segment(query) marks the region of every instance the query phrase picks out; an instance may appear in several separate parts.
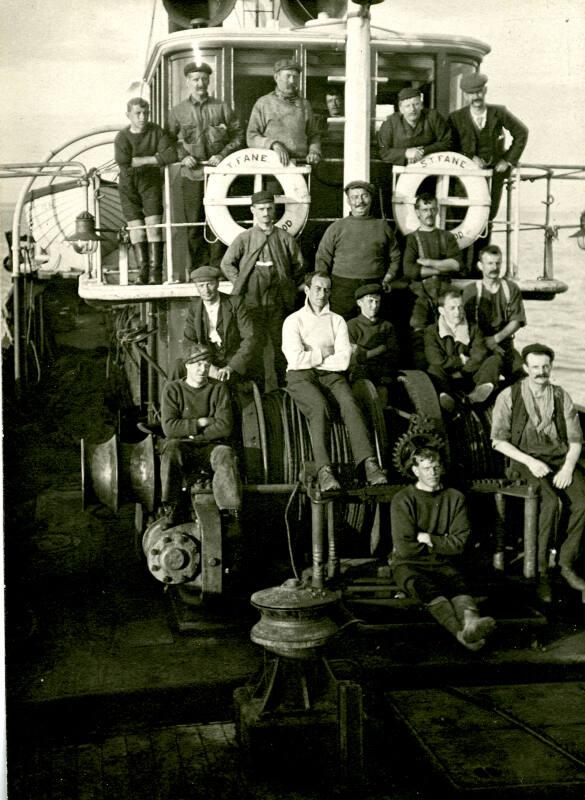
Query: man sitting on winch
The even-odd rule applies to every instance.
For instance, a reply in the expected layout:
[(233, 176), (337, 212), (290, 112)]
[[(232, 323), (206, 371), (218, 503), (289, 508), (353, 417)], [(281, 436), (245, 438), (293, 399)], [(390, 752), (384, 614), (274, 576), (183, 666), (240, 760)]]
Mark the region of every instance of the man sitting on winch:
[(114, 142), (114, 158), (120, 169), (119, 180), (119, 192), (123, 216), (127, 223), (130, 239), (139, 273), (136, 284), (160, 284), (162, 280), (163, 252), (164, 248), (161, 225), (163, 210), (162, 196), (163, 184), (162, 167), (176, 161), (177, 155), (173, 140), (156, 124), (149, 121), (150, 104), (144, 99), (137, 97), (128, 101), (126, 115), (131, 124), (116, 135)]
[(331, 279), (326, 272), (316, 272), (305, 275), (305, 289), (306, 299), (304, 307), (290, 315), (284, 321), (282, 335), (282, 348), (287, 360), (287, 390), (308, 422), (319, 487), (322, 492), (339, 490), (341, 486), (334, 472), (329, 452), (330, 432), (330, 404), (333, 400), (338, 406), (349, 437), (355, 466), (363, 465), (364, 478), (369, 485), (387, 484), (386, 474), (378, 464), (363, 416), (346, 378), (351, 356), (351, 348), (345, 319), (330, 310)]
[(355, 297), (360, 313), (347, 322), (352, 352), (350, 364), (350, 383), (363, 378), (370, 380), (378, 387), (390, 380), (400, 365), (400, 349), (395, 329), (391, 321), (380, 319), (380, 310), (383, 290), (381, 284), (374, 283), (364, 285), (356, 290)]
[(429, 447), (416, 449), (412, 457), (411, 468), (417, 482), (399, 491), (391, 502), (391, 524), (393, 547), (391, 561), (394, 577), (400, 590), (410, 597), (424, 604), (432, 616), (467, 649), (476, 651), (482, 648), (495, 627), (494, 618), (480, 616), (476, 603), (470, 595), (458, 563), (470, 534), (470, 528), (464, 495), (454, 488), (445, 488), (442, 483), (443, 467), (439, 451)]
[(527, 346), (521, 351), (526, 378), (503, 390), (496, 399), (493, 411), (491, 435), (494, 448), (509, 459), (508, 477), (525, 480), (540, 490), (538, 526), (538, 569), (540, 576), (540, 594), (543, 600), (550, 600), (550, 588), (547, 575), (549, 543), (558, 521), (558, 499), (567, 507), (566, 536), (559, 550), (559, 562), (562, 576), (571, 587), (585, 593), (585, 579), (574, 571), (578, 561), (584, 555), (581, 551), (585, 524), (585, 476), (579, 464), (583, 438), (578, 415), (569, 395), (561, 386), (551, 384), (550, 380), (555, 354), (547, 345), (536, 343)]
[(163, 389), (161, 404), (161, 423), (166, 438), (161, 457), (161, 497), (164, 511), (170, 526), (184, 521), (188, 512), (185, 503), (186, 496), (184, 483), (207, 474), (210, 466), (213, 472), (212, 487), (215, 500), (219, 508), (237, 512), (241, 506), (242, 488), (237, 466), (237, 459), (232, 447), (228, 445), (233, 429), (232, 401), (229, 389), (225, 384), (209, 378), (212, 354), (209, 348), (203, 345), (194, 345), (185, 359), (187, 378), (168, 382)]

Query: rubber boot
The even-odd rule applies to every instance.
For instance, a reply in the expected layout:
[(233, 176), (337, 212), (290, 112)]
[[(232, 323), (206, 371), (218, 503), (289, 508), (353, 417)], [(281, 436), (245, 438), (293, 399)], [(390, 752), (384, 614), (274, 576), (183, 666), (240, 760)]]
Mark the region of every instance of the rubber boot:
[(451, 599), (452, 606), (455, 610), (461, 629), (460, 641), (466, 646), (475, 644), (480, 641), (485, 641), (485, 638), (491, 634), (495, 628), (496, 624), (494, 619), (490, 617), (481, 617), (476, 604), (472, 597), (465, 595), (459, 595)]
[(241, 507), (243, 490), (237, 463), (237, 458), (232, 448), (225, 445), (218, 445), (211, 452), (210, 463), (214, 473), (212, 483), (212, 487), (215, 500), (219, 509), (224, 509), (237, 513)]
[(479, 650), (485, 643), (484, 639), (474, 642), (465, 641), (462, 637), (462, 626), (459, 620), (454, 607), (447, 598), (440, 596), (431, 602), (427, 607), (428, 610), (435, 619), (465, 647), (473, 651)]
[(148, 242), (149, 257), (150, 267), (148, 283), (152, 285), (162, 283), (163, 251), (164, 253), (164, 242), (160, 241)]
[(145, 240), (132, 245), (134, 252), (136, 263), (138, 267), (139, 273), (135, 284), (147, 284), (149, 280), (149, 255), (148, 244)]

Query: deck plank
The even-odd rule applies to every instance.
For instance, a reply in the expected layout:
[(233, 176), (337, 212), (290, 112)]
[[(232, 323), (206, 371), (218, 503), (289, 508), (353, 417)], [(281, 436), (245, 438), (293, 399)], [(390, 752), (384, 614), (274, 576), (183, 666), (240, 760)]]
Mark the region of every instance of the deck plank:
[(166, 728), (150, 732), (153, 751), (153, 763), (157, 772), (159, 789), (162, 800), (179, 800), (187, 795), (185, 781), (183, 776), (175, 728)]
[(52, 800), (77, 800), (77, 746), (68, 746), (66, 747), (56, 747), (52, 749), (51, 754), (52, 767), (51, 794)]
[(83, 744), (78, 747), (77, 762), (78, 800), (106, 800), (103, 789), (102, 754), (101, 746), (94, 744)]
[(151, 740), (149, 734), (127, 734), (126, 738), (127, 760), (130, 790), (130, 797), (134, 800), (160, 800), (161, 796), (159, 790), (158, 777), (155, 767), (152, 751)]
[(103, 787), (105, 797), (110, 798), (119, 798), (121, 800), (130, 796), (130, 789), (127, 759), (126, 741), (124, 736), (116, 736), (105, 740), (102, 747)]

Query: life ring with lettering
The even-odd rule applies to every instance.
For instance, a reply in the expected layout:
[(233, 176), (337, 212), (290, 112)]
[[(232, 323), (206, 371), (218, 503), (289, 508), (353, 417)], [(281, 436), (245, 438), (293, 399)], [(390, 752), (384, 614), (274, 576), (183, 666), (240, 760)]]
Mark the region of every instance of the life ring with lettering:
[(302, 230), (308, 218), (310, 206), (310, 194), (305, 176), (311, 172), (310, 166), (295, 166), (283, 167), (276, 152), (268, 149), (260, 148), (247, 148), (235, 152), (228, 156), (215, 168), (205, 167), (206, 183), (204, 201), (207, 223), (217, 237), (225, 244), (229, 245), (245, 229), (232, 217), (229, 206), (234, 205), (242, 206), (243, 197), (228, 197), (229, 190), (236, 177), (244, 175), (274, 175), (282, 187), (284, 194), (274, 196), (277, 204), (284, 204), (284, 212), (275, 224), (294, 236)]
[[(433, 175), (455, 177), (461, 181), (467, 193), (467, 212), (461, 223), (450, 231), (456, 238), (459, 248), (463, 249), (473, 243), (484, 230), (489, 219), (491, 199), (487, 177), (491, 176), (491, 170), (483, 170), (486, 176), (466, 174), (466, 169), (477, 173), (478, 167), (472, 160), (463, 155), (453, 152), (442, 152), (426, 156), (420, 161), (402, 169), (395, 185), (392, 198), (394, 218), (402, 233), (407, 234), (416, 230), (420, 224), (414, 209), (417, 191), (425, 178)], [(441, 206), (441, 193), (437, 191), (437, 199)]]

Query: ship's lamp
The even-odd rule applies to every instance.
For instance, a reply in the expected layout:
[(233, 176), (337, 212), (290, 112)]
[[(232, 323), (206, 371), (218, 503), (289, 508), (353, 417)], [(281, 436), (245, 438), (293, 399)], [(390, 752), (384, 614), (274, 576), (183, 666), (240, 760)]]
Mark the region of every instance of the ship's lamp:
[(76, 252), (83, 254), (94, 253), (97, 249), (98, 243), (102, 240), (95, 226), (95, 218), (90, 212), (84, 211), (77, 216), (75, 222), (75, 233), (70, 236), (66, 237), (67, 241), (71, 242)]

